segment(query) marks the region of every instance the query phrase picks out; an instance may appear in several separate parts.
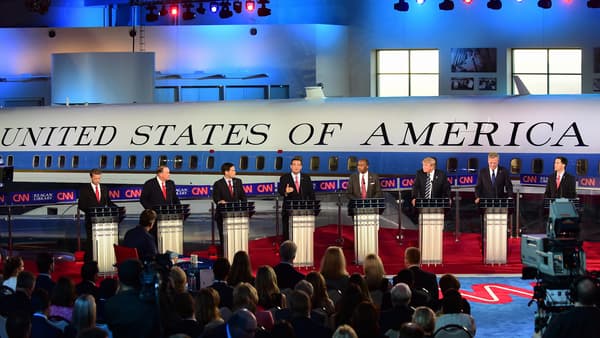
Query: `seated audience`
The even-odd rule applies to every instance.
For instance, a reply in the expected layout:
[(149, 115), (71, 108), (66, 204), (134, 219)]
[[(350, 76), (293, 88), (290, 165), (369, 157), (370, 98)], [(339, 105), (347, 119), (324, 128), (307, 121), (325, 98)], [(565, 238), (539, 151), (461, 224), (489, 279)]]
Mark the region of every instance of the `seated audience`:
[(213, 268), (214, 280), (210, 287), (218, 292), (220, 300), (219, 307), (225, 307), (231, 310), (233, 306), (233, 287), (226, 282), (230, 269), (230, 265), (228, 259), (224, 257), (218, 257), (213, 264)]
[(170, 278), (171, 283), (172, 282), (175, 293), (183, 293), (188, 291), (188, 287), (187, 282), (188, 284), (186, 273), (180, 267), (176, 266), (175, 266), (173, 267), (172, 267), (169, 274)]
[(254, 314), (258, 325), (265, 328), (272, 328), (274, 321), (271, 311), (257, 311), (258, 301), (259, 300), (257, 291), (251, 284), (243, 282), (239, 284), (234, 288), (233, 295), (233, 311), (244, 308), (247, 309)]
[(64, 329), (64, 338), (76, 338), (81, 331), (88, 328), (96, 327), (96, 304), (93, 296), (89, 294), (85, 294), (78, 297), (75, 301), (73, 308), (72, 322)]
[(409, 323), (404, 323), (400, 328), (398, 338), (423, 338), (424, 336), (424, 332), (422, 328), (416, 324), (411, 322), (407, 322)]
[(313, 271), (306, 276), (306, 280), (312, 284), (313, 288), (313, 293), (311, 298), (311, 302), (313, 309), (322, 309), (328, 316), (332, 314), (335, 310), (334, 304), (332, 300), (329, 296), (327, 292), (326, 283), (324, 278), (321, 273), (317, 271)]
[(279, 250), (280, 258), (280, 263), (274, 266), (273, 268), (277, 277), (278, 286), (281, 290), (288, 289), (293, 289), (297, 283), (305, 278), (303, 274), (294, 269), (293, 264), (297, 250), (297, 246), (292, 240), (287, 240), (282, 243)]
[(375, 306), (372, 302), (368, 301), (364, 301), (358, 305), (354, 312), (353, 316), (351, 320), (351, 325), (356, 332), (359, 338), (379, 338), (383, 337), (380, 330), (379, 321), (379, 317), (378, 312)]
[[(418, 288), (418, 289), (414, 287), (414, 272), (410, 269), (406, 268), (399, 271), (393, 279), (394, 285), (401, 283), (405, 283), (410, 287), (411, 291), (411, 301), (410, 306), (415, 308), (421, 306), (427, 306), (431, 308), (437, 307), (437, 304), (434, 304), (433, 299), (428, 290), (423, 288)], [(384, 296), (384, 303), (389, 302), (389, 298)], [(385, 306), (381, 306), (387, 308), (387, 304)]]
[(422, 270), (420, 266), (421, 256), (420, 248), (410, 247), (405, 250), (404, 262), (406, 267), (412, 271), (414, 276), (414, 289), (426, 289), (432, 298), (431, 306), (433, 310), (437, 310), (439, 302), (439, 292), (436, 274)]
[(252, 274), (252, 269), (249, 256), (246, 251), (239, 251), (235, 253), (227, 279), (227, 283), (231, 286), (234, 287), (243, 282), (253, 284), (254, 286), (255, 278)]
[(111, 278), (104, 278), (100, 283), (98, 290), (98, 299), (96, 300), (97, 320), (98, 323), (105, 324), (106, 322), (104, 314), (105, 312), (104, 308), (107, 300), (111, 297), (115, 295), (118, 289), (118, 280)]
[(23, 271), (18, 274), (15, 286), (16, 290), (13, 294), (5, 295), (0, 298), (0, 315), (7, 317), (11, 314), (17, 312), (21, 312), (29, 314), (30, 316), (33, 314), (33, 310), (31, 302), (31, 296), (35, 287), (35, 276), (30, 271)]
[(169, 334), (176, 334), (174, 333), (184, 334), (190, 337), (199, 337), (202, 332), (202, 326), (197, 322), (195, 317), (196, 309), (194, 298), (187, 292), (181, 292), (174, 295), (174, 304), (175, 310), (179, 319), (171, 325)]
[(73, 307), (76, 296), (75, 287), (70, 279), (65, 277), (59, 278), (51, 296), (50, 317), (52, 319), (63, 320), (67, 323), (71, 322)]
[(31, 314), (18, 311), (12, 313), (7, 317), (6, 322), (6, 331), (8, 338), (31, 338)]
[(347, 288), (342, 294), (340, 299), (336, 305), (336, 312), (332, 315), (333, 327), (336, 327), (343, 324), (351, 324), (351, 319), (356, 308), (365, 298), (362, 293), (358, 285), (353, 284), (349, 284)]
[(51, 275), (54, 269), (54, 260), (52, 254), (45, 252), (41, 252), (36, 255), (36, 264), (38, 271), (38, 275), (36, 281), (36, 289), (45, 289), (48, 295), (51, 294), (56, 283), (52, 279)]
[[(439, 280), (439, 287), (442, 294), (446, 291), (450, 289), (454, 289), (460, 291), (461, 285), (459, 281), (454, 275), (450, 274), (446, 274), (441, 276)], [(464, 298), (462, 298), (462, 312), (467, 314), (471, 314), (471, 310), (469, 302)]]
[(224, 323), (224, 321), (219, 311), (219, 305), (220, 301), (218, 292), (212, 288), (201, 288), (196, 297), (196, 320), (203, 329), (205, 333), (217, 326)]
[(418, 325), (423, 329), (424, 333), (424, 337), (432, 337), (435, 329), (435, 323), (436, 317), (434, 312), (430, 308), (425, 306), (420, 307), (416, 308), (413, 314), (412, 318), (412, 322)]
[(294, 330), (289, 321), (285, 320), (281, 321), (279, 321), (275, 323), (270, 333), (271, 338), (296, 338)]
[(276, 275), (273, 269), (269, 266), (260, 266), (257, 272), (255, 283), (255, 287), (257, 291), (259, 299), (258, 302), (258, 310), (269, 310), (275, 308), (280, 308), (285, 307), (285, 296), (280, 292)]
[(37, 338), (59, 338), (63, 336), (63, 332), (52, 324), (48, 319), (50, 303), (50, 298), (45, 289), (35, 289), (32, 294), (31, 300), (32, 308), (34, 312), (32, 319), (32, 327), (31, 336)]
[(2, 285), (7, 287), (14, 291), (16, 291), (17, 278), (18, 274), (24, 270), (24, 263), (21, 257), (17, 256), (11, 256), (13, 257), (8, 257), (4, 260), (3, 265), (3, 280)]
[(389, 281), (385, 276), (385, 272), (383, 264), (379, 256), (375, 254), (368, 254), (365, 258), (363, 262), (364, 279), (365, 279), (372, 300), (377, 308), (381, 309), (382, 302), (385, 294), (389, 294), (390, 288)]
[(392, 307), (390, 310), (382, 311), (380, 315), (380, 320), (381, 332), (390, 337), (398, 334), (387, 331), (391, 330), (399, 333), (400, 327), (403, 323), (410, 322), (414, 311), (409, 305), (412, 293), (408, 285), (402, 283), (398, 283), (391, 289), (390, 294)]
[(345, 325), (340, 325), (335, 331), (332, 336), (332, 338), (358, 338), (357, 334), (351, 326), (344, 324)]
[(325, 278), (327, 289), (331, 289), (338, 290), (343, 292), (348, 287), (349, 275), (346, 269), (346, 261), (341, 247), (331, 246), (327, 248), (327, 249), (322, 258), (320, 268), (320, 272), (323, 276)]
[(291, 311), (291, 317), (290, 322), (294, 330), (296, 338), (327, 338), (331, 337), (331, 331), (326, 327), (310, 319), (310, 313), (311, 305), (309, 296), (303, 291), (294, 290), (290, 295), (289, 303), (289, 307)]
[(86, 294), (92, 295), (96, 301), (98, 298), (98, 287), (96, 286), (96, 282), (98, 279), (99, 270), (97, 261), (87, 261), (82, 265), (81, 270), (81, 275), (82, 279), (80, 283), (76, 285), (75, 289), (78, 296)]
[(470, 332), (472, 337), (475, 337), (476, 329), (474, 318), (470, 315), (462, 312), (462, 297), (458, 291), (454, 289), (448, 289), (443, 295), (441, 302), (441, 307), (440, 314), (436, 320), (435, 325), (435, 330), (436, 330), (449, 324), (456, 324), (465, 327)]

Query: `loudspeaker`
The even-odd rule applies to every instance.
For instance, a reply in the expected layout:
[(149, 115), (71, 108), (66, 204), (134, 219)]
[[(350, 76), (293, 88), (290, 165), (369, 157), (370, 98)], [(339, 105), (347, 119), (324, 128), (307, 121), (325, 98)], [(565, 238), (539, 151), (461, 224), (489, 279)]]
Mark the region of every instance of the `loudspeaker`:
[(0, 167), (0, 182), (3, 183), (9, 183), (13, 181), (13, 169), (15, 169), (11, 166), (6, 166), (8, 167)]

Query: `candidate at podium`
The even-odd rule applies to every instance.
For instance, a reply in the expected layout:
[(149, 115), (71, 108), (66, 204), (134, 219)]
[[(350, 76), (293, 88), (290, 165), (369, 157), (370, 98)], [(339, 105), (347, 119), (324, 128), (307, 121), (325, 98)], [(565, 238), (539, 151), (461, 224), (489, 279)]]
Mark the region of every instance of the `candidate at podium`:
[(417, 171), (416, 174), (412, 189), (412, 205), (416, 207), (416, 199), (446, 198), (450, 198), (450, 185), (445, 172), (439, 169), (436, 169), (436, 160), (432, 157), (426, 157), (422, 162), (422, 169)]
[(140, 202), (145, 209), (152, 209), (158, 206), (180, 204), (180, 201), (176, 194), (176, 190), (175, 183), (170, 178), (170, 169), (166, 166), (162, 165), (157, 168), (155, 177), (146, 181), (143, 186), (140, 198)]
[[(284, 205), (287, 201), (294, 200), (315, 200), (315, 196), (312, 183), (310, 176), (303, 173), (301, 173), (302, 167), (302, 160), (299, 158), (292, 158), (290, 165), (291, 172), (283, 175), (280, 178), (278, 188), (278, 192), (284, 199)], [(289, 214), (284, 208), (282, 215), (283, 241), (289, 240)]]
[(488, 154), (488, 167), (481, 169), (478, 175), (475, 191), (475, 203), (479, 203), (480, 198), (507, 198), (512, 196), (513, 192), (512, 184), (509, 172), (506, 168), (499, 166), (499, 154), (493, 152)]
[[(245, 201), (247, 200), (241, 179), (236, 178), (236, 169), (233, 163), (226, 162), (221, 166), (222, 178), (214, 182), (212, 189), (212, 196), (214, 203), (219, 204), (230, 202)], [(223, 217), (218, 211), (215, 215), (215, 220), (217, 224), (221, 244), (220, 249), (220, 254), (222, 257), (224, 244), (223, 225)]]
[(358, 199), (379, 198), (383, 197), (378, 175), (369, 171), (369, 163), (368, 159), (359, 159), (357, 165), (357, 171), (350, 176), (346, 192), (351, 199)]
[(85, 254), (84, 257), (84, 261), (89, 261), (93, 260), (92, 243), (92, 230), (91, 213), (87, 212), (92, 208), (103, 207), (117, 207), (111, 200), (106, 187), (100, 184), (102, 175), (101, 169), (94, 168), (89, 172), (91, 182), (83, 186), (79, 192), (78, 207), (81, 211), (82, 210), (85, 214), (86, 241), (84, 245)]
[(146, 209), (140, 214), (138, 226), (131, 229), (126, 232), (122, 245), (128, 247), (137, 249), (138, 256), (140, 260), (153, 260), (158, 251), (155, 238), (150, 232), (153, 227), (157, 217), (157, 215), (155, 211), (151, 209)]
[(576, 178), (572, 175), (566, 172), (566, 168), (568, 161), (565, 157), (559, 156), (555, 158), (554, 165), (554, 170), (553, 174), (549, 176), (544, 195), (545, 198), (568, 198), (572, 199), (577, 198), (576, 185)]

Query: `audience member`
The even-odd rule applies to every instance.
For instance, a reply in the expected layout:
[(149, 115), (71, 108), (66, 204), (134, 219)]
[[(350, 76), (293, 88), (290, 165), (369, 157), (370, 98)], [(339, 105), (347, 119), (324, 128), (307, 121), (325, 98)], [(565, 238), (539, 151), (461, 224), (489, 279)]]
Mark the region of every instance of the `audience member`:
[[(421, 306), (434, 307), (432, 297), (429, 293), (429, 291), (423, 288), (418, 288), (418, 289), (414, 287), (414, 272), (410, 269), (406, 268), (401, 270), (394, 276), (393, 281), (394, 285), (401, 283), (405, 283), (410, 287), (411, 291), (411, 301), (409, 305), (415, 308)], [(388, 297), (384, 297), (384, 304), (390, 299)]]
[(196, 306), (192, 295), (187, 292), (181, 292), (176, 294), (175, 295), (174, 300), (175, 310), (179, 318), (171, 327), (170, 334), (178, 333), (187, 335), (194, 338), (199, 337), (202, 332), (202, 327), (196, 320), (195, 316), (196, 310)]
[(175, 267), (172, 267), (169, 273), (170, 281), (172, 282), (175, 293), (182, 293), (187, 292), (187, 276), (184, 270), (177, 266), (173, 266)]
[(31, 299), (32, 309), (34, 312), (32, 319), (32, 323), (31, 336), (35, 338), (59, 338), (63, 336), (63, 332), (52, 324), (48, 319), (50, 303), (50, 298), (46, 290), (40, 288), (33, 291)]
[(72, 315), (73, 307), (76, 296), (75, 287), (70, 279), (66, 277), (59, 278), (51, 296), (50, 316), (59, 320), (63, 320), (68, 323), (72, 321)]
[(343, 292), (348, 286), (349, 274), (346, 269), (346, 261), (341, 247), (329, 246), (323, 256), (320, 267), (320, 272), (323, 276), (325, 278), (327, 289), (339, 290)]
[(284, 321), (279, 321), (275, 323), (271, 331), (271, 338), (296, 338), (296, 336), (293, 328), (290, 322), (286, 320), (282, 320)]
[(76, 338), (79, 332), (85, 329), (96, 327), (96, 305), (94, 297), (89, 294), (85, 294), (78, 297), (75, 301), (73, 308), (72, 323), (66, 327), (64, 331), (64, 338)]
[(410, 247), (405, 250), (404, 262), (406, 267), (412, 271), (414, 276), (414, 288), (418, 289), (422, 288), (428, 291), (433, 300), (431, 306), (435, 311), (438, 307), (439, 301), (439, 292), (436, 274), (422, 270), (420, 266), (421, 256), (420, 248)]
[(285, 299), (278, 286), (278, 281), (274, 269), (266, 265), (258, 268), (255, 283), (255, 287), (257, 291), (259, 300), (258, 301), (258, 310), (269, 310), (273, 308), (280, 308), (285, 306)]
[(385, 276), (385, 272), (383, 264), (379, 256), (375, 254), (368, 254), (363, 261), (364, 278), (367, 284), (370, 295), (373, 302), (380, 310), (385, 293), (389, 293), (390, 288), (389, 281)]
[(435, 325), (435, 330), (450, 324), (456, 324), (465, 327), (471, 334), (471, 336), (475, 336), (476, 328), (474, 318), (468, 314), (462, 313), (462, 297), (458, 291), (454, 289), (448, 289), (443, 295), (441, 302), (441, 307), (440, 314), (436, 320)]
[(258, 299), (259, 301), (257, 290), (249, 283), (242, 282), (235, 287), (233, 293), (233, 311), (243, 308), (247, 309), (255, 315), (258, 325), (267, 328), (272, 328), (274, 321), (271, 311), (257, 311)]
[[(450, 274), (446, 274), (441, 276), (439, 280), (439, 287), (442, 294), (444, 294), (447, 290), (452, 289), (459, 291), (461, 286), (460, 282), (454, 275)], [(464, 298), (462, 298), (462, 312), (467, 314), (471, 314), (471, 310), (469, 302)]]
[(317, 271), (313, 271), (306, 276), (306, 280), (312, 284), (313, 288), (313, 293), (311, 298), (311, 302), (313, 309), (323, 309), (327, 315), (331, 315), (335, 310), (334, 304), (332, 300), (329, 296), (327, 292), (326, 283), (324, 278), (321, 273)]
[(13, 294), (7, 295), (0, 298), (0, 315), (6, 317), (15, 312), (21, 312), (29, 314), (30, 316), (33, 314), (33, 310), (31, 302), (31, 296), (35, 287), (35, 276), (30, 271), (22, 271), (17, 277), (15, 286), (16, 290)]
[(94, 261), (87, 261), (82, 265), (81, 270), (81, 275), (82, 279), (80, 283), (75, 286), (76, 293), (78, 296), (86, 294), (92, 295), (94, 297), (94, 301), (98, 299), (98, 287), (96, 286), (96, 282), (98, 279), (99, 270), (98, 266), (98, 262)]
[(393, 333), (388, 333), (388, 330), (393, 330), (399, 333), (400, 327), (403, 323), (410, 322), (414, 311), (409, 305), (412, 294), (408, 285), (404, 283), (398, 283), (390, 290), (390, 295), (392, 307), (390, 310), (382, 311), (380, 317), (381, 332), (389, 336), (393, 335)]
[(280, 263), (274, 266), (274, 270), (277, 277), (278, 285), (281, 290), (288, 289), (293, 289), (297, 283), (305, 278), (303, 274), (294, 269), (293, 264), (297, 250), (297, 246), (292, 240), (287, 240), (282, 243), (279, 250), (280, 258)]
[(356, 308), (354, 312), (353, 316), (351, 320), (351, 325), (356, 332), (359, 338), (378, 338), (382, 337), (380, 329), (378, 312), (375, 306), (372, 302), (368, 301), (362, 301)]
[(6, 332), (9, 338), (31, 338), (31, 314), (19, 311), (17, 311), (12, 313), (7, 317), (6, 322)]
[(344, 324), (350, 324), (355, 309), (361, 302), (365, 300), (359, 286), (355, 284), (350, 284), (347, 288), (342, 294), (340, 299), (336, 305), (336, 312), (332, 315), (332, 319), (335, 327)]
[(410, 322), (406, 323), (404, 323), (400, 328), (398, 338), (423, 338), (424, 336), (424, 331), (421, 327), (414, 323)]
[(310, 313), (311, 305), (309, 296), (303, 291), (294, 290), (290, 295), (289, 306), (291, 313), (291, 318), (290, 322), (294, 330), (296, 338), (327, 338), (331, 337), (331, 331), (327, 328), (310, 319)]
[(350, 283), (348, 284), (353, 284), (357, 285), (360, 289), (363, 296), (363, 300), (367, 301), (372, 302), (372, 299), (365, 279), (358, 273), (353, 273), (349, 278), (348, 282)]
[(213, 268), (214, 280), (210, 287), (218, 292), (220, 299), (220, 305), (218, 306), (225, 307), (231, 310), (233, 307), (233, 287), (226, 282), (231, 267), (227, 258), (223, 257), (217, 258), (213, 264)]
[(201, 288), (196, 297), (196, 320), (203, 329), (205, 333), (217, 326), (224, 323), (224, 321), (219, 311), (219, 294), (214, 288)]
[(239, 251), (235, 253), (227, 279), (228, 284), (233, 287), (237, 286), (239, 283), (244, 282), (254, 285), (255, 278), (252, 274), (252, 269), (249, 256), (246, 251)]
[(3, 265), (3, 280), (2, 285), (7, 287), (14, 291), (16, 291), (17, 278), (18, 274), (24, 270), (24, 264), (22, 258), (18, 256), (11, 256), (13, 257), (8, 257), (4, 260)]
[(104, 278), (100, 283), (98, 290), (98, 298), (96, 301), (97, 318), (97, 322), (104, 324), (106, 323), (104, 312), (105, 314), (105, 305), (107, 300), (111, 297), (115, 295), (118, 289), (118, 280), (111, 278)]
[(431, 308), (425, 306), (421, 306), (416, 308), (413, 314), (412, 318), (412, 322), (418, 325), (423, 329), (424, 333), (424, 337), (432, 337), (435, 329), (435, 322), (436, 318), (435, 314)]
[[(245, 308), (240, 308), (234, 312), (229, 320), (223, 324), (216, 327), (202, 336), (204, 338), (252, 338), (255, 336), (258, 326), (256, 318), (252, 312)], [(248, 283), (240, 283), (236, 288), (242, 285)]]
[(56, 283), (52, 279), (51, 275), (54, 269), (54, 260), (52, 254), (45, 252), (41, 252), (36, 255), (36, 263), (38, 274), (36, 281), (36, 289), (45, 289), (49, 296), (51, 294)]
[(340, 325), (335, 331), (332, 336), (332, 338), (358, 338), (357, 334), (351, 326), (344, 324), (345, 325)]
[(152, 261), (158, 253), (158, 250), (156, 244), (156, 240), (154, 236), (151, 232), (154, 226), (157, 216), (156, 212), (150, 209), (146, 209), (139, 215), (139, 225), (127, 231), (124, 237), (123, 246), (137, 249), (138, 257), (143, 261)]

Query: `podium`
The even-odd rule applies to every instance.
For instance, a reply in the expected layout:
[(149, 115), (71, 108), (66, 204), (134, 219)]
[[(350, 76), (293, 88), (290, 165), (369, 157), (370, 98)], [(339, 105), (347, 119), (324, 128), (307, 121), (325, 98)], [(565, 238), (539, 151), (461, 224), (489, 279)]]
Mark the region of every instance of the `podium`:
[(355, 264), (362, 264), (366, 256), (372, 253), (378, 255), (378, 243), (379, 217), (383, 212), (385, 208), (385, 200), (382, 198), (372, 198), (368, 199), (353, 199), (349, 201), (348, 208), (348, 215), (353, 218), (354, 228), (354, 240)]
[(90, 219), (92, 231), (92, 254), (93, 260), (98, 262), (99, 273), (112, 273), (114, 269), (113, 265), (115, 260), (113, 244), (118, 244), (118, 225), (125, 215), (125, 207), (94, 207), (86, 210), (86, 217)]
[(320, 201), (314, 200), (286, 200), (282, 208), (289, 216), (290, 238), (297, 246), (297, 253), (294, 261), (294, 265), (299, 266), (310, 267), (314, 266), (314, 236), (315, 220), (320, 211)]
[(480, 198), (479, 207), (485, 209), (484, 214), (484, 225), (482, 237), (484, 241), (484, 264), (506, 264), (507, 260), (507, 229), (509, 210), (513, 208), (513, 198)]
[(189, 216), (190, 212), (189, 204), (174, 204), (168, 205), (157, 206), (152, 209), (156, 211), (158, 217), (156, 222), (158, 242), (158, 252), (163, 253), (169, 251), (174, 252), (179, 254), (183, 253), (183, 222)]
[(220, 213), (223, 219), (223, 252), (225, 257), (232, 259), (237, 251), (242, 250), (248, 252), (249, 219), (255, 212), (254, 202), (241, 201), (217, 204), (217, 213)]
[(421, 252), (421, 264), (441, 264), (443, 256), (443, 239), (444, 219), (445, 209), (450, 208), (450, 198), (416, 198), (415, 207), (419, 209), (419, 245)]

